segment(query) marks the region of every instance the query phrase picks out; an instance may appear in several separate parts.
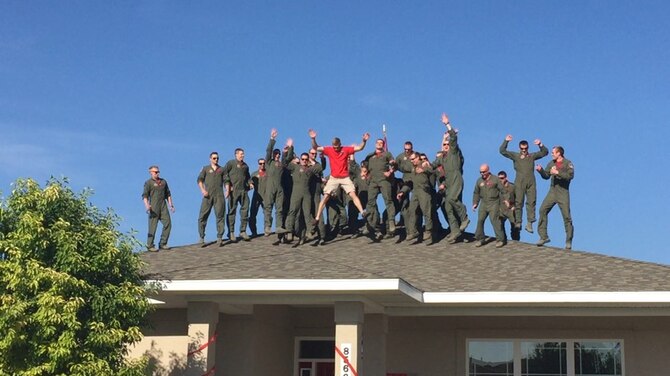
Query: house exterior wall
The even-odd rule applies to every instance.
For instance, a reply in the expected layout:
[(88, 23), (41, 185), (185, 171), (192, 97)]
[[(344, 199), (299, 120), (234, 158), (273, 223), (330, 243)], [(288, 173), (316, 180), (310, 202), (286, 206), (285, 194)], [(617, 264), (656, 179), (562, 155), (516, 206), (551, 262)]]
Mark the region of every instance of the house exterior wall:
[[(466, 339), (621, 339), (624, 345), (624, 367), (626, 376), (665, 374), (670, 367), (670, 317), (619, 317), (485, 316), (453, 316), (423, 317), (387, 317), (387, 329), (383, 338), (363, 338), (363, 359), (361, 367), (365, 370), (366, 345), (375, 346), (383, 339), (386, 344), (386, 372), (405, 373), (409, 376), (466, 376)], [(295, 308), (275, 306), (255, 306), (253, 315), (219, 315), (216, 363), (217, 374), (258, 376), (265, 375), (292, 375), (295, 361), (294, 342), (296, 337), (335, 337), (334, 308)], [(146, 331), (145, 339), (133, 349), (131, 356), (136, 357), (146, 353), (158, 357), (156, 361), (165, 370), (181, 356), (185, 357), (187, 343), (185, 310), (158, 310), (152, 317), (154, 328)], [(366, 372), (364, 376), (376, 376)]]

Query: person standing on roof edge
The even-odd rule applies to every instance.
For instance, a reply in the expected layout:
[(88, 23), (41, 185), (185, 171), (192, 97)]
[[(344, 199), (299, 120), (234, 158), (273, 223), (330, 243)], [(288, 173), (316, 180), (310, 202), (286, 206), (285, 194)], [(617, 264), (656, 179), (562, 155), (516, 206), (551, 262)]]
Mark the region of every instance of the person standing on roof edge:
[(556, 146), (552, 148), (552, 159), (545, 168), (538, 164), (535, 168), (544, 180), (551, 179), (549, 190), (539, 209), (539, 217), (538, 232), (540, 239), (537, 243), (538, 247), (550, 242), (547, 231), (548, 221), (548, 214), (557, 203), (563, 218), (565, 228), (566, 236), (565, 248), (569, 250), (572, 248), (572, 242), (574, 230), (570, 212), (570, 203), (569, 186), (571, 181), (574, 177), (574, 166), (572, 162), (564, 157), (564, 148), (561, 146)]
[[(504, 188), (497, 176), (493, 176), (487, 163), (480, 166), (480, 177), (475, 184), (473, 196), (473, 210), (479, 209), (478, 214), (477, 226), (475, 233), (475, 246), (478, 247), (484, 245), (484, 223), (487, 216), (496, 234), (496, 249), (505, 245), (505, 237), (501, 227), (502, 223), (499, 218), (500, 202), (500, 198), (504, 193)], [(510, 203), (503, 199), (503, 204), (509, 209)]]
[(197, 183), (203, 197), (198, 219), (198, 227), (200, 239), (199, 244), (205, 246), (205, 230), (210, 211), (214, 208), (216, 218), (217, 234), (217, 241), (219, 246), (223, 246), (223, 237), (225, 221), (225, 198), (228, 192), (224, 192), (223, 188), (225, 177), (222, 167), (218, 164), (219, 156), (217, 152), (212, 152), (210, 155), (210, 164), (203, 167), (197, 179)]
[[(399, 200), (411, 192), (414, 197), (410, 203), (410, 211), (416, 214), (419, 208), (424, 218), (424, 231), (423, 240), (426, 245), (430, 245), (434, 243), (433, 238), (433, 185), (431, 185), (431, 177), (433, 170), (428, 160), (422, 161), (418, 153), (412, 152), (409, 159), (412, 167), (404, 169), (405, 182), (401, 190), (397, 195)], [(413, 233), (418, 235), (420, 227), (416, 228), (419, 221), (415, 221), (411, 223), (407, 222), (405, 224), (408, 234), (408, 240)]]
[(457, 131), (451, 125), (447, 115), (442, 113), (442, 123), (447, 127), (447, 131), (443, 137), (441, 153), (434, 163), (436, 168), (442, 167), (444, 174), (444, 182), (440, 185), (439, 189), (445, 191), (445, 196), (444, 203), (448, 217), (449, 226), (451, 231), (447, 241), (450, 243), (455, 243), (470, 222), (466, 208), (462, 201), (462, 193), (464, 185), (463, 172), (464, 159), (458, 143)]
[(266, 191), (264, 199), (264, 221), (265, 225), (264, 232), (264, 236), (269, 236), (271, 232), (273, 206), (275, 209), (275, 225), (278, 232), (285, 232), (284, 197), (285, 193), (282, 183), (282, 177), (287, 165), (291, 161), (286, 159), (286, 153), (283, 158), (280, 149), (273, 149), (275, 145), (278, 133), (277, 129), (272, 128), (270, 138), (266, 150), (266, 159), (267, 163), (266, 168), (268, 176)]
[[(403, 151), (396, 156), (395, 160), (398, 171), (404, 172), (402, 178), (403, 182), (407, 182), (408, 174), (403, 171), (411, 170), (413, 166), (410, 160), (410, 155), (414, 152), (412, 141), (406, 141), (403, 147)], [(401, 200), (399, 200), (398, 205), (400, 213), (400, 220), (406, 228), (411, 221), (415, 220), (415, 216), (410, 213), (409, 208), (409, 196), (403, 196)]]
[[(501, 197), (500, 210), (501, 227), (506, 240), (505, 221), (509, 219), (511, 230), (511, 240), (520, 240), (520, 226), (516, 226), (517, 222), (515, 218), (516, 213), (515, 208), (515, 184), (509, 181), (505, 170), (500, 170), (497, 175), (504, 189), (504, 193)], [(503, 204), (503, 200), (509, 202), (510, 208)]]
[(248, 165), (244, 162), (244, 150), (238, 147), (235, 151), (235, 158), (227, 162), (223, 169), (224, 173), (227, 177), (225, 184), (229, 200), (229, 208), (227, 220), (228, 222), (229, 240), (234, 243), (237, 239), (235, 235), (235, 220), (238, 204), (240, 207), (239, 213), (240, 215), (240, 237), (247, 242), (250, 239), (246, 232), (249, 210), (249, 201), (248, 192), (251, 188), (249, 183), (251, 178)]
[[(391, 153), (385, 150), (385, 141), (382, 139), (377, 139), (375, 143), (375, 150), (365, 157), (364, 161), (367, 165), (370, 174), (371, 180), (368, 190), (368, 200), (366, 210), (373, 212), (377, 210), (377, 197), (381, 192), (387, 214), (387, 221), (388, 235), (393, 236), (396, 230), (395, 221), (396, 212), (393, 194), (393, 186), (395, 183), (395, 178), (394, 174), (395, 168), (395, 161)], [(376, 226), (368, 219), (369, 230), (374, 234)]]
[(142, 196), (145, 208), (148, 214), (147, 250), (153, 252), (157, 251), (154, 245), (154, 240), (159, 220), (162, 223), (163, 227), (159, 244), (159, 250), (169, 250), (167, 244), (171, 230), (171, 220), (168, 208), (174, 213), (175, 209), (167, 181), (159, 177), (160, 171), (157, 165), (149, 166), (150, 178), (145, 182)]
[(315, 220), (317, 223), (321, 217), (323, 209), (330, 198), (338, 188), (342, 187), (345, 191), (352, 199), (356, 207), (365, 219), (367, 212), (363, 209), (360, 201), (355, 191), (355, 187), (349, 176), (348, 165), (349, 155), (353, 154), (364, 149), (366, 143), (370, 136), (369, 133), (365, 133), (362, 138), (362, 143), (355, 146), (342, 146), (339, 138), (335, 137), (332, 141), (332, 146), (319, 146), (316, 140), (317, 132), (311, 129), (307, 132), (311, 140), (312, 148), (328, 157), (331, 175), (324, 189), (324, 197), (322, 198), (316, 211)]
[(515, 182), (515, 195), (516, 201), (515, 218), (517, 222), (512, 225), (520, 229), (522, 225), (522, 219), (524, 200), (526, 201), (526, 205), (527, 223), (525, 228), (527, 232), (533, 233), (533, 228), (532, 224), (537, 220), (535, 214), (537, 193), (536, 190), (536, 181), (533, 169), (535, 161), (548, 155), (548, 150), (542, 143), (540, 139), (536, 139), (533, 143), (541, 149), (537, 152), (529, 153), (529, 145), (527, 141), (523, 140), (519, 142), (519, 152), (512, 152), (507, 150), (508, 143), (512, 140), (512, 135), (507, 135), (504, 140), (499, 149), (500, 154), (513, 161), (514, 168), (516, 173)]
[[(253, 187), (253, 192), (251, 202), (249, 218), (249, 226), (252, 237), (258, 236), (257, 223), (257, 215), (260, 209), (265, 207), (264, 198), (266, 194), (268, 177), (266, 167), (266, 160), (262, 158), (258, 158), (258, 170), (251, 174), (251, 184)], [(266, 227), (269, 220), (265, 219)]]

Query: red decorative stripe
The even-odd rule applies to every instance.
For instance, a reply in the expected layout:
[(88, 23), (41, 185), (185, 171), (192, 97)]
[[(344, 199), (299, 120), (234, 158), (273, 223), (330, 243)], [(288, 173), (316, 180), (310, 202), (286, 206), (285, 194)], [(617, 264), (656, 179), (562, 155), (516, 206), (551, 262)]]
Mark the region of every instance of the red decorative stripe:
[[(205, 349), (211, 344), (215, 342), (217, 337), (217, 332), (215, 332), (213, 336), (208, 340), (208, 342), (202, 345), (198, 348), (192, 351), (188, 352), (187, 356), (189, 357)], [(210, 373), (206, 374), (207, 375)]]
[(349, 360), (341, 351), (336, 345), (335, 348), (335, 349), (338, 355), (342, 358), (346, 365), (348, 365), (351, 372), (352, 372), (353, 376), (358, 376), (358, 373), (350, 362)]

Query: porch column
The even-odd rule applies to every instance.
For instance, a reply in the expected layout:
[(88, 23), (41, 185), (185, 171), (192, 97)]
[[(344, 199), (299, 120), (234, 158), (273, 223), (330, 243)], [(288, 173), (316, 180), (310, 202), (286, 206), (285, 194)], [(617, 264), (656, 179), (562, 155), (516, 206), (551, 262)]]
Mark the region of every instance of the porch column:
[(188, 333), (189, 339), (187, 362), (187, 367), (185, 375), (190, 376), (215, 375), (216, 346), (216, 331), (219, 315), (219, 307), (217, 303), (209, 302), (189, 302), (187, 310)]
[(360, 369), (362, 354), (362, 336), (364, 316), (364, 305), (360, 302), (335, 302), (335, 322), (336, 326), (335, 335), (335, 376), (353, 376), (362, 375)]
[(388, 330), (388, 320), (386, 315), (382, 314), (369, 314), (365, 316), (365, 324), (363, 332), (364, 341), (363, 362), (366, 376), (386, 376), (386, 342)]

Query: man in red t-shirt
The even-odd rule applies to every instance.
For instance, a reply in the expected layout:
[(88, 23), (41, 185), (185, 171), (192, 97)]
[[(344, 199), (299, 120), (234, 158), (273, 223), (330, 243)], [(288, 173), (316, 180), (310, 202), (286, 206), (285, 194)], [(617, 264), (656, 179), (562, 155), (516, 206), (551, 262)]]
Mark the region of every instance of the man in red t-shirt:
[(332, 195), (341, 187), (351, 197), (354, 204), (361, 214), (365, 217), (367, 216), (355, 191), (355, 187), (349, 176), (348, 166), (349, 156), (359, 151), (363, 150), (371, 134), (365, 133), (362, 138), (362, 143), (355, 146), (342, 146), (339, 138), (335, 137), (332, 142), (332, 146), (319, 146), (316, 141), (316, 131), (309, 129), (309, 137), (311, 138), (312, 148), (328, 157), (330, 169), (330, 176), (323, 190), (324, 195), (315, 214), (315, 222), (319, 221), (324, 207)]

